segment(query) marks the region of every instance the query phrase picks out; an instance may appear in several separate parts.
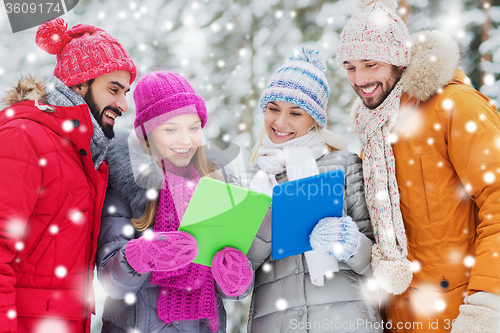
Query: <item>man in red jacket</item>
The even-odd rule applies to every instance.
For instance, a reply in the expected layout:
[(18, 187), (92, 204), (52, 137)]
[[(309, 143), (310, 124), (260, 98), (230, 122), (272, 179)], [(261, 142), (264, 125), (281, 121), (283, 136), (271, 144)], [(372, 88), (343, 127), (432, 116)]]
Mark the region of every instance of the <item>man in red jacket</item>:
[(88, 25), (78, 25), (70, 29), (62, 19), (55, 19), (39, 27), (36, 36), (37, 46), (58, 57), (56, 67), (46, 86), (30, 77), (21, 79), (18, 85), (8, 92), (4, 102), (8, 107), (0, 112), (0, 332), (89, 332), (93, 300), (92, 284), (95, 252), (100, 228), (100, 215), (108, 179), (108, 167), (104, 160), (113, 132), (115, 118), (128, 110), (125, 96), (136, 76), (136, 68), (127, 52), (117, 40), (101, 29)]

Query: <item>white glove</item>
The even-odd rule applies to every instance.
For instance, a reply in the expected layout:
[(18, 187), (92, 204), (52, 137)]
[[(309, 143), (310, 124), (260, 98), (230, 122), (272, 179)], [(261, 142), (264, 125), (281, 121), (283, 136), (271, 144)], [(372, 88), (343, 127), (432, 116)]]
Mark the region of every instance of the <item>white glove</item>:
[(457, 318), (453, 321), (451, 333), (500, 333), (500, 296), (496, 294), (487, 292), (479, 292), (465, 297), (464, 304), (460, 306), (460, 312)]
[(360, 242), (359, 232), (356, 224), (349, 215), (341, 218), (335, 217), (327, 217), (320, 220), (314, 228), (310, 235), (310, 244), (313, 249), (322, 253), (335, 256), (336, 259), (340, 261), (345, 261), (352, 257), (356, 252)]

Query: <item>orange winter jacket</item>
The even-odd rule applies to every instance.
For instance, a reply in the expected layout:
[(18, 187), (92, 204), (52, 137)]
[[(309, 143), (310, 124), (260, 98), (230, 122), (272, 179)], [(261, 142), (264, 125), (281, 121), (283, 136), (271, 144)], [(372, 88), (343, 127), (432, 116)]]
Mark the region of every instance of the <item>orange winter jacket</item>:
[[(413, 89), (408, 87), (402, 98), (399, 116), (392, 133), (396, 139), (393, 145), (396, 167), (396, 176), (400, 193), (401, 210), (404, 221), (408, 243), (408, 259), (418, 267), (408, 290), (400, 295), (388, 297), (386, 310), (392, 332), (450, 332), (453, 321), (458, 315), (465, 295), (478, 291), (500, 294), (500, 115), (488, 98), (472, 88), (464, 73), (459, 70), (452, 71), (450, 82), (425, 102), (411, 97)], [(402, 75), (415, 75), (411, 70)]]

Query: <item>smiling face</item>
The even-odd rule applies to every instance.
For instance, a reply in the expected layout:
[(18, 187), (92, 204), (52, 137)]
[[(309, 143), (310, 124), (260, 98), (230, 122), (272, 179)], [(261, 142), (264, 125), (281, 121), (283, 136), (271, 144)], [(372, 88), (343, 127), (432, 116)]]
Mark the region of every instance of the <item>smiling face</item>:
[(83, 97), (95, 119), (103, 130), (106, 137), (110, 139), (114, 137), (114, 133), (113, 129), (116, 117), (118, 117), (128, 110), (126, 98), (126, 94), (130, 89), (130, 72), (123, 70), (118, 70), (96, 77), (91, 83), (87, 82), (71, 88)]
[(298, 106), (287, 102), (279, 101), (272, 101), (267, 104), (264, 121), (266, 130), (272, 142), (277, 144), (286, 142), (292, 139), (300, 137), (308, 133), (311, 128), (315, 125), (315, 122), (311, 116)]
[(164, 123), (154, 129), (148, 137), (153, 140), (158, 156), (178, 167), (183, 167), (188, 165), (198, 149), (202, 144), (202, 130), (200, 116), (192, 114), (188, 114), (175, 117), (168, 120)]
[(400, 77), (403, 69), (402, 65), (399, 67), (385, 63), (379, 62), (372, 60), (354, 60), (343, 62), (347, 72), (348, 79), (355, 91), (363, 101), (366, 107), (370, 109), (375, 109), (381, 104), (390, 93)]

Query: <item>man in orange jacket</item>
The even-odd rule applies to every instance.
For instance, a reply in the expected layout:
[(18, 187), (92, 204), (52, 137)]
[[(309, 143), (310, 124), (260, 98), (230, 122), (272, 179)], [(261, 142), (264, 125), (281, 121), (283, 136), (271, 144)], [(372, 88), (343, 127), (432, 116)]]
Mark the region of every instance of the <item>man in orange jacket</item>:
[(128, 110), (125, 95), (136, 76), (136, 68), (127, 52), (117, 40), (101, 29), (88, 25), (78, 25), (70, 29), (62, 19), (55, 19), (40, 26), (36, 35), (36, 44), (47, 52), (58, 55), (53, 77), (48, 80), (47, 87), (31, 78), (22, 78), (18, 85), (8, 92), (4, 102), (8, 107), (0, 112), (0, 332), (41, 332), (82, 333), (90, 331), (90, 319), (93, 308), (92, 280), (100, 223), (100, 216), (108, 179), (108, 167), (104, 159), (113, 133), (114, 119)]
[(385, 305), (388, 322), (384, 326), (394, 332), (500, 332), (500, 180), (500, 117), (492, 101), (471, 87), (469, 79), (458, 69), (459, 51), (457, 44), (448, 36), (438, 31), (422, 31), (410, 37), (407, 28), (396, 12), (396, 0), (364, 0), (341, 34), (341, 42), (337, 55), (338, 64), (347, 70), (347, 78), (362, 101), (353, 108), (355, 119), (354, 128), (362, 144), (365, 193), (376, 238), (372, 251), (372, 267), (379, 286), (392, 294)]

